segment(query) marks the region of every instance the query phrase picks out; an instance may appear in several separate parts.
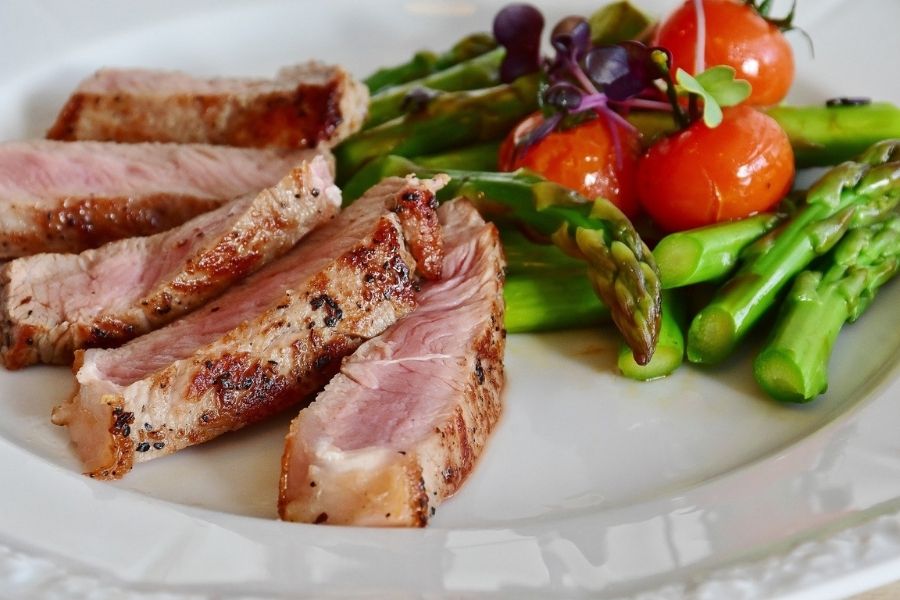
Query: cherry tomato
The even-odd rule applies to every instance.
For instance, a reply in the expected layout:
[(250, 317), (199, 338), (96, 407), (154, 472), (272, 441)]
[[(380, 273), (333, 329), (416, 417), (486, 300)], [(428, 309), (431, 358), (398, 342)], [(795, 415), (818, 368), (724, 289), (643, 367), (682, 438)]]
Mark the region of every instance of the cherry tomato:
[[(747, 103), (762, 106), (776, 104), (785, 98), (794, 76), (794, 62), (791, 47), (779, 29), (766, 21), (751, 7), (742, 2), (731, 0), (703, 0), (702, 4), (705, 18), (705, 66), (728, 65), (737, 70), (737, 77), (749, 81), (753, 87)], [(688, 0), (662, 23), (656, 34), (654, 43), (669, 50), (673, 57), (672, 71), (680, 67), (693, 75), (696, 50), (697, 19), (693, 0)]]
[[(572, 128), (553, 132), (529, 148), (516, 159), (515, 144), (523, 135), (542, 122), (543, 116), (538, 113), (525, 119), (509, 134), (500, 149), (500, 170), (511, 171), (521, 167), (532, 170), (550, 180), (578, 191), (587, 198), (603, 197), (612, 202), (629, 217), (634, 217), (638, 210), (635, 186), (637, 163), (640, 156), (640, 146), (638, 134), (633, 130), (617, 123), (611, 124), (608, 119), (598, 117)], [(612, 136), (612, 126), (617, 129), (619, 153), (617, 158), (616, 143)]]
[(686, 129), (663, 139), (652, 146), (638, 163), (637, 192), (642, 207), (662, 229), (669, 231), (688, 229), (718, 222), (742, 218), (771, 208), (790, 191), (795, 169), (792, 149), (787, 136), (774, 119), (748, 106), (744, 105), (724, 110), (723, 122), (717, 127), (711, 129), (699, 120)]

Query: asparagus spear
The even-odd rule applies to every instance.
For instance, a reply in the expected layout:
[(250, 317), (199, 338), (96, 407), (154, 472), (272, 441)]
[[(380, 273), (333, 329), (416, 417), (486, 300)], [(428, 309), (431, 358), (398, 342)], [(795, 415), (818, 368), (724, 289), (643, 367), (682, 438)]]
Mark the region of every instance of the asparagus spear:
[(594, 46), (611, 45), (627, 40), (636, 40), (645, 41), (646, 34), (651, 31), (652, 21), (649, 17), (626, 1), (617, 1), (605, 5), (592, 14), (588, 19), (591, 31), (591, 41)]
[(486, 33), (476, 33), (467, 36), (458, 41), (452, 48), (440, 55), (427, 51), (416, 52), (410, 61), (399, 65), (380, 69), (364, 80), (371, 93), (375, 94), (387, 87), (403, 84), (410, 81), (424, 77), (432, 73), (437, 72), (490, 51), (498, 46), (492, 36)]
[(828, 252), (849, 228), (866, 225), (890, 213), (900, 199), (900, 140), (890, 140), (871, 147), (856, 163), (848, 162), (832, 169), (809, 190), (805, 207), (790, 219), (769, 245), (748, 259), (736, 276), (723, 286), (712, 301), (692, 321), (688, 334), (687, 353), (689, 360), (700, 363), (716, 363), (724, 359), (755, 323), (774, 303), (776, 297), (793, 276), (806, 268), (814, 258)]
[(618, 356), (618, 367), (622, 374), (629, 378), (641, 381), (647, 381), (668, 376), (676, 370), (683, 363), (684, 355), (684, 337), (683, 330), (685, 323), (685, 307), (680, 297), (672, 290), (664, 290), (662, 296), (662, 304), (659, 337), (656, 349), (650, 361), (645, 365), (640, 365), (635, 361), (631, 351), (627, 344), (621, 344)]
[(504, 48), (497, 48), (488, 52), (458, 63), (448, 68), (402, 84), (386, 88), (371, 96), (366, 123), (364, 129), (374, 127), (404, 114), (408, 95), (415, 90), (420, 89), (427, 91), (437, 90), (444, 91), (453, 91), (468, 90), (491, 87), (499, 84), (499, 66), (505, 54)]
[(500, 235), (506, 261), (506, 272), (508, 276), (521, 274), (530, 277), (542, 276), (548, 274), (558, 274), (570, 277), (574, 272), (583, 277), (584, 265), (583, 261), (568, 255), (554, 245), (535, 242), (518, 229), (510, 226), (500, 228)]
[(850, 231), (832, 251), (830, 267), (825, 271), (805, 271), (798, 276), (786, 301), (771, 340), (754, 362), (754, 375), (761, 387), (775, 399), (791, 402), (805, 402), (826, 391), (828, 359), (843, 323), (855, 321), (871, 302), (879, 287), (895, 274), (900, 263), (900, 217), (893, 215), (888, 221)]
[[(890, 103), (873, 103), (868, 105), (827, 107), (821, 106), (779, 106), (767, 109), (767, 114), (773, 117), (786, 132), (790, 140), (798, 167), (828, 166), (852, 159), (872, 144), (885, 139), (900, 138), (900, 108)], [(649, 145), (660, 137), (676, 131), (676, 125), (671, 114), (659, 111), (632, 111), (626, 118), (641, 132), (643, 144)]]
[(800, 167), (831, 165), (850, 159), (878, 141), (893, 138), (900, 138), (900, 108), (890, 103), (873, 103), (868, 105), (823, 107), (819, 106), (778, 106), (768, 109), (768, 114), (777, 120), (789, 136), (795, 155), (795, 160)]
[(394, 154), (407, 157), (434, 153), (456, 147), (500, 139), (523, 117), (537, 108), (538, 75), (529, 75), (518, 79), (512, 83), (476, 91), (447, 92), (428, 103), (422, 110), (358, 133), (345, 140), (335, 150), (339, 178), (343, 183), (364, 164), (374, 158), (389, 154)]
[(665, 289), (685, 286), (700, 282), (716, 280), (728, 274), (736, 264), (743, 250), (773, 228), (782, 219), (778, 214), (766, 213), (739, 220), (675, 233), (666, 236), (656, 246), (653, 251), (659, 269), (662, 286)]
[(500, 141), (491, 141), (464, 147), (439, 154), (427, 155), (411, 158), (412, 162), (424, 167), (428, 167), (437, 169), (442, 168), (461, 170), (492, 171), (497, 169)]
[(505, 326), (509, 333), (532, 332), (594, 326), (609, 320), (609, 311), (597, 297), (588, 279), (584, 277), (583, 268), (578, 271), (568, 271), (554, 272), (546, 269), (522, 270), (508, 275), (504, 287), (504, 298), (506, 303)]
[(514, 227), (504, 227), (500, 232), (507, 264), (504, 297), (506, 302), (505, 327), (509, 333), (531, 332), (593, 326), (609, 320), (609, 312), (596, 296), (590, 282), (584, 275), (584, 262), (567, 255), (553, 245), (535, 243)]

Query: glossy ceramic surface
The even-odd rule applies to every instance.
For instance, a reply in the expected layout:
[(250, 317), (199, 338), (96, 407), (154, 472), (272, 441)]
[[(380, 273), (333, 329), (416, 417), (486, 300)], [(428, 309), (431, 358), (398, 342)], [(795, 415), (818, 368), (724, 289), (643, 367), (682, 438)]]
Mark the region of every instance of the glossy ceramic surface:
[[(509, 337), (505, 416), (468, 485), (441, 508), (426, 531), (388, 531), (284, 524), (273, 519), (281, 443), (291, 414), (136, 469), (122, 482), (98, 483), (80, 475), (64, 431), (49, 424), (49, 409), (71, 392), (69, 371), (42, 367), (0, 376), (0, 597), (206, 597), (548, 597), (837, 597), (896, 578), (900, 564), (900, 332), (900, 285), (888, 285), (867, 315), (843, 334), (833, 357), (830, 393), (807, 407), (784, 407), (766, 399), (754, 385), (749, 363), (758, 339), (725, 366), (711, 371), (686, 367), (667, 380), (640, 385), (615, 375), (616, 338), (609, 329)], [(42, 135), (76, 82), (102, 65), (128, 65), (177, 68), (200, 74), (272, 74), (283, 64), (314, 57), (342, 63), (358, 74), (404, 59), (417, 47), (444, 48), (467, 31), (486, 29), (500, 2), (422, 0), (377, 2), (95, 2), (88, 6), (52, 0), (3, 7), (0, 32), (0, 140)], [(900, 103), (896, 66), (900, 2), (868, 1), (802, 3), (800, 21), (816, 42), (815, 61), (797, 36), (798, 75), (791, 102), (818, 102), (835, 95), (865, 95)], [(546, 9), (549, 24), (566, 13), (588, 13), (598, 2), (571, 1)], [(642, 4), (660, 15), (672, 2)]]

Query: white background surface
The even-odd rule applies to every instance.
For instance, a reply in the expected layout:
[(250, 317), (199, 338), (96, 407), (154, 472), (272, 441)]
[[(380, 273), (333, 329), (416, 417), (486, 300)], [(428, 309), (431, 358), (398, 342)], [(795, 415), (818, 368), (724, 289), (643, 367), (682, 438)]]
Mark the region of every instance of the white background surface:
[[(506, 414), (470, 482), (423, 531), (379, 531), (286, 524), (273, 520), (281, 443), (290, 415), (135, 469), (123, 482), (101, 483), (81, 476), (64, 431), (49, 424), (49, 410), (71, 391), (71, 377), (65, 369), (36, 368), (0, 378), (0, 595), (121, 597), (124, 589), (140, 594), (313, 597), (462, 597), (631, 596), (652, 592), (673, 597), (837, 597), (895, 578), (900, 571), (900, 437), (896, 433), (900, 410), (899, 285), (887, 287), (867, 315), (842, 335), (833, 359), (831, 392), (811, 406), (785, 407), (766, 399), (756, 388), (749, 369), (756, 340), (741, 355), (715, 371), (687, 367), (668, 380), (646, 384), (625, 381), (614, 373), (616, 339), (609, 330), (509, 337)], [(488, 29), (499, 2), (420, 2), (31, 2), (0, 5), (0, 140), (41, 135), (78, 81), (103, 65), (172, 67), (207, 75), (270, 75), (283, 65), (313, 57), (341, 63), (363, 76), (379, 65), (402, 61), (418, 48), (443, 49), (468, 31)], [(836, 95), (863, 95), (900, 103), (896, 65), (900, 1), (802, 2), (798, 19), (817, 42), (814, 61), (797, 35), (798, 76), (791, 100), (817, 103)], [(588, 13), (600, 3), (575, 1), (544, 6), (549, 25), (568, 12)], [(642, 4), (660, 15), (671, 2)]]

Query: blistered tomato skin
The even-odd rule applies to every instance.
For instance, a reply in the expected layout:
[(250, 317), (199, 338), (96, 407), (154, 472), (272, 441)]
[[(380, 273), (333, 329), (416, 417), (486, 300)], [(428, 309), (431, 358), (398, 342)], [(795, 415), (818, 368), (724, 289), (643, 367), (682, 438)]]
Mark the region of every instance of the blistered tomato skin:
[[(747, 103), (759, 106), (773, 105), (782, 101), (787, 94), (794, 77), (794, 61), (791, 47), (779, 29), (768, 23), (749, 6), (733, 0), (703, 0), (705, 23), (705, 66), (726, 65), (736, 68), (737, 77), (751, 82), (752, 91)], [(669, 49), (673, 57), (673, 70), (680, 68), (694, 75), (697, 27), (697, 20), (693, 0), (687, 0), (661, 24), (653, 43)]]
[(637, 179), (638, 196), (642, 207), (661, 228), (667, 231), (678, 231), (741, 218), (771, 209), (790, 191), (795, 171), (793, 152), (787, 136), (774, 119), (748, 106), (725, 109), (722, 123), (712, 130), (699, 120), (684, 130), (654, 144), (640, 160)]
[[(620, 124), (611, 125), (605, 118), (597, 118), (572, 128), (553, 132), (529, 148), (521, 156), (515, 157), (515, 142), (539, 123), (542, 117), (539, 113), (523, 121), (506, 139), (500, 150), (500, 170), (511, 171), (523, 167), (533, 171), (550, 180), (573, 189), (590, 199), (603, 197), (615, 204), (626, 216), (633, 217), (639, 212), (636, 191), (637, 164), (640, 156), (640, 146), (638, 134)], [(616, 143), (612, 136), (612, 127), (616, 127), (619, 143), (618, 157)]]

